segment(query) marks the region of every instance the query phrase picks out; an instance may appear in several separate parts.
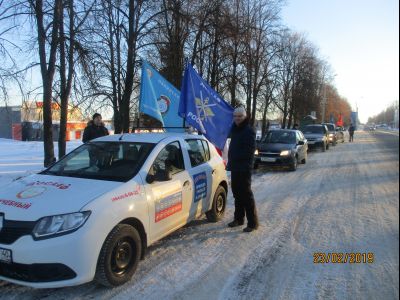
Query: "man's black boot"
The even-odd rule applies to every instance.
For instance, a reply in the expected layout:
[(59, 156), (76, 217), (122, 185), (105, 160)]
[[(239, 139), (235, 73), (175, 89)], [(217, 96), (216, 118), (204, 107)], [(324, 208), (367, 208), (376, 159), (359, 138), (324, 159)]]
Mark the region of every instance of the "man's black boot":
[(240, 222), (237, 220), (235, 220), (229, 223), (228, 224), (229, 227), (235, 227), (244, 225), (244, 221)]
[(254, 227), (250, 227), (248, 226), (242, 230), (244, 231), (242, 232), (251, 232), (258, 229), (258, 226)]

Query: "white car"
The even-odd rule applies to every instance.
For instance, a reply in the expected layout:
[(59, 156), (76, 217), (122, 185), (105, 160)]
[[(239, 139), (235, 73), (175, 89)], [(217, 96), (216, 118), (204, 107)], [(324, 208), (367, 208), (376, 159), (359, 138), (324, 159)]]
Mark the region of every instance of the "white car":
[(51, 288), (81, 284), (94, 280), (106, 286), (117, 286), (129, 281), (134, 273), (148, 246), (205, 213), (208, 219), (214, 223), (224, 216), (228, 187), (228, 182), (223, 161), (213, 146), (203, 136), (180, 133), (146, 133), (117, 135), (102, 137), (80, 146), (45, 171), (17, 180), (2, 188), (0, 192), (0, 279), (19, 284), (39, 288)]

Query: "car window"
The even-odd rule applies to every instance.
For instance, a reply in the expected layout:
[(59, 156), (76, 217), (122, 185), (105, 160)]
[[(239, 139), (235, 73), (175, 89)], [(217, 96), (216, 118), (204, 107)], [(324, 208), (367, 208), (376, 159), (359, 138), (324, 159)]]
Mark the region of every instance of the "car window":
[(303, 140), (303, 139), (300, 132), (298, 131), (296, 132), (297, 140), (298, 142)]
[[(197, 139), (187, 139), (186, 142), (188, 152), (192, 168), (199, 165), (209, 160), (209, 150), (207, 154), (202, 141), (203, 140)], [(208, 144), (207, 147), (208, 149)]]
[(166, 171), (168, 170), (172, 176), (184, 170), (184, 166), (182, 152), (179, 142), (176, 141), (169, 144), (162, 149), (154, 161), (153, 165), (152, 165), (150, 173), (154, 175), (158, 170)]
[(272, 143), (291, 144), (295, 144), (296, 142), (296, 136), (295, 132), (291, 131), (275, 130), (273, 131), (269, 131), (263, 141), (265, 143)]
[(327, 123), (329, 124), (324, 124), (327, 128), (329, 131), (335, 131), (335, 126), (332, 124), (331, 124)]
[(152, 150), (155, 144), (149, 143), (110, 142), (89, 142), (79, 147), (70, 153), (61, 160), (40, 174), (94, 179), (116, 181), (127, 181), (135, 176), (143, 164), (151, 150)]
[(312, 133), (320, 134), (324, 133), (324, 126), (312, 125), (308, 125), (310, 126), (305, 126), (303, 130), (302, 129), (303, 133), (308, 134), (314, 134)]
[(210, 151), (209, 146), (207, 141), (203, 140), (202, 139), (202, 143), (205, 151), (205, 160), (208, 161), (210, 160)]

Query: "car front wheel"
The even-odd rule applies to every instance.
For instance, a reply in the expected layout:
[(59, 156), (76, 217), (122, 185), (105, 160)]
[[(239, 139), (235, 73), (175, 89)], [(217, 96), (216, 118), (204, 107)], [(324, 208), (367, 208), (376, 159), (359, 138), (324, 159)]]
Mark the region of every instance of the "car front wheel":
[(95, 278), (96, 281), (101, 284), (108, 287), (113, 287), (121, 285), (130, 280), (136, 270), (139, 261), (141, 256), (141, 239), (138, 231), (132, 226), (125, 224), (119, 224), (113, 229), (107, 237), (102, 247), (98, 260)]
[(221, 220), (223, 217), (225, 212), (226, 204), (226, 199), (227, 197), (225, 188), (221, 186), (218, 186), (214, 196), (212, 207), (210, 211), (206, 212), (206, 216), (209, 222), (216, 222)]

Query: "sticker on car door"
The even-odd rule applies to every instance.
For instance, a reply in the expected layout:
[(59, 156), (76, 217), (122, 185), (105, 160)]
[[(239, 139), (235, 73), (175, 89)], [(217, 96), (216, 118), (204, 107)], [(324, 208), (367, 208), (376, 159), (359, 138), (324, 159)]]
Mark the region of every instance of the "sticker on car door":
[(159, 200), (155, 203), (155, 221), (156, 223), (182, 210), (182, 191), (180, 191), (173, 194)]
[(206, 198), (207, 194), (207, 177), (205, 172), (203, 172), (193, 175), (194, 189), (194, 201), (195, 203)]

